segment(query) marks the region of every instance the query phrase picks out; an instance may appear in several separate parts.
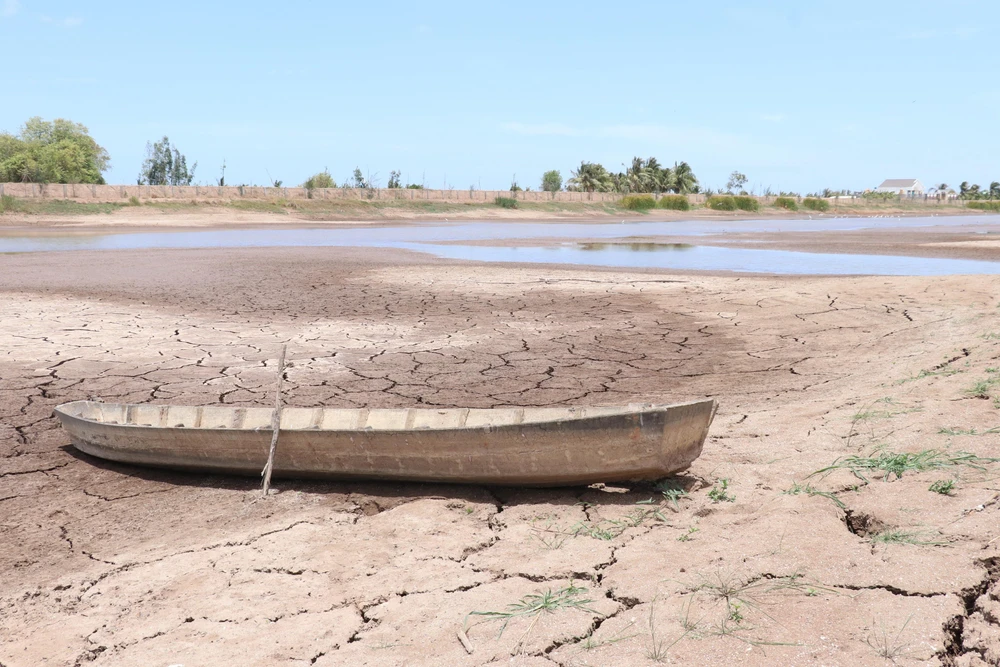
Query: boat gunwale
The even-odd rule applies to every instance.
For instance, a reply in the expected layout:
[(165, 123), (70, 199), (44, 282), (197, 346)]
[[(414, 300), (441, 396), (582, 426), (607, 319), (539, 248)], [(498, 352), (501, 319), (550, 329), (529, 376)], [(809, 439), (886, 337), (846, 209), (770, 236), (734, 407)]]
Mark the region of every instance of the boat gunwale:
[[(681, 408), (708, 403), (714, 404), (709, 424), (713, 421), (718, 404), (715, 399), (708, 398), (681, 403), (663, 404), (639, 404), (636, 408), (608, 414), (495, 425), (426, 427), (381, 429), (368, 427), (355, 428), (279, 427), (279, 432), (386, 434), (409, 434), (442, 431), (495, 431), (501, 429), (530, 427), (534, 428), (550, 424), (585, 422), (593, 420), (651, 414), (664, 413), (674, 408)], [(111, 423), (69, 413), (64, 408), (78, 404), (88, 404), (124, 407), (163, 407), (223, 408), (232, 410), (245, 409), (265, 410), (273, 413), (273, 408), (254, 406), (188, 406), (141, 404), (104, 403), (100, 401), (79, 400), (57, 405), (53, 411), (61, 418), (67, 418), (101, 427), (135, 429), (146, 429), (192, 433), (198, 432), (211, 433), (231, 432), (240, 433), (270, 433), (273, 429), (268, 425), (253, 428), (164, 426), (124, 423)], [(416, 410), (430, 412), (466, 410), (470, 408), (374, 408), (369, 410)], [(471, 408), (480, 410), (539, 409), (559, 409), (559, 406), (537, 407), (510, 406), (503, 408)], [(356, 410), (365, 410), (365, 408), (301, 408), (290, 406), (282, 410), (313, 410), (317, 409)], [(599, 408), (612, 406), (577, 406)]]

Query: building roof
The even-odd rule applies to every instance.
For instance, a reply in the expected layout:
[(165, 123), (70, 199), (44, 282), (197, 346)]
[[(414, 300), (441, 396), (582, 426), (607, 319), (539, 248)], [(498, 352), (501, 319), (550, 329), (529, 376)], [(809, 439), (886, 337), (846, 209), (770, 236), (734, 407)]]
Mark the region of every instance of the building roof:
[(914, 187), (919, 183), (918, 179), (887, 179), (878, 187), (883, 188), (892, 188), (905, 189)]

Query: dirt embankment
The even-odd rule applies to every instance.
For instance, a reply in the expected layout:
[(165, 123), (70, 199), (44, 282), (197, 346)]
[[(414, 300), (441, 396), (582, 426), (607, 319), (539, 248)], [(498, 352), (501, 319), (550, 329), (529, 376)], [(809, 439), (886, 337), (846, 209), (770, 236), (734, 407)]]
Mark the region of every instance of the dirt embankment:
[[(402, 253), (331, 248), (0, 255), (0, 662), (7, 667), (47, 665), (631, 665), (656, 664), (841, 665), (940, 664), (979, 667), (1000, 661), (999, 465), (973, 457), (1000, 457), (1000, 278), (990, 277), (910, 278), (749, 278), (487, 266), (442, 262)], [(89, 397), (131, 402), (268, 405), (278, 346), (289, 342), (288, 403), (297, 406), (472, 406), (598, 404), (717, 397), (722, 406), (701, 460), (666, 485), (537, 490), (402, 484), (277, 481), (278, 495), (258, 500), (257, 480), (180, 474), (108, 464), (74, 452), (50, 412), (57, 403)], [(474, 652), (468, 653), (456, 635), (463, 627)]]
[(982, 215), (983, 211), (974, 211), (957, 204), (933, 203), (882, 204), (869, 202), (833, 206), (827, 213), (787, 210), (770, 206), (763, 207), (759, 213), (715, 211), (699, 205), (688, 211), (657, 209), (644, 213), (624, 209), (618, 201), (541, 202), (519, 201), (517, 208), (505, 208), (489, 202), (427, 201), (348, 199), (342, 200), (317, 200), (151, 201), (138, 205), (43, 199), (19, 199), (11, 212), (0, 213), (0, 227), (198, 227), (228, 225), (330, 223), (342, 224), (389, 221), (490, 220), (608, 220), (612, 219), (675, 220), (819, 219), (833, 217), (894, 217)]

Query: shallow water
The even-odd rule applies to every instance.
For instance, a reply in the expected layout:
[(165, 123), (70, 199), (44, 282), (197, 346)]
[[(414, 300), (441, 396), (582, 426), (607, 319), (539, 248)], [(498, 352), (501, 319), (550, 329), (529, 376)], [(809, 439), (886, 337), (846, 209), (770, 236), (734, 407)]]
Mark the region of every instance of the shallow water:
[[(687, 236), (770, 231), (835, 231), (839, 230), (934, 227), (974, 228), (979, 225), (1000, 223), (1000, 216), (858, 219), (641, 222), (587, 224), (484, 222), (372, 227), (286, 228), (140, 232), (96, 232), (64, 230), (0, 233), (0, 253), (88, 250), (334, 246), (390, 247), (422, 252), (445, 258), (494, 262), (553, 263), (644, 268), (828, 275), (915, 275), (1000, 274), (1000, 262), (931, 258), (813, 253), (644, 242), (574, 243), (573, 239), (625, 239), (643, 236)], [(546, 246), (515, 247), (463, 245), (454, 242), (542, 239), (559, 239)]]

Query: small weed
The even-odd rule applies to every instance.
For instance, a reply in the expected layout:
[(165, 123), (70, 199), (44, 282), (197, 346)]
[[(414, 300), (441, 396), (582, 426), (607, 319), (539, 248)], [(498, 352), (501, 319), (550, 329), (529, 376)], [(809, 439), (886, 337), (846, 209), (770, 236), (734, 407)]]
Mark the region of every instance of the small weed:
[(981, 431), (974, 428), (966, 429), (962, 429), (950, 427), (942, 427), (938, 433), (940, 434), (952, 436), (978, 436), (990, 434), (1000, 433), (1000, 427), (995, 427)]
[(713, 503), (726, 502), (735, 502), (735, 496), (728, 493), (729, 482), (729, 478), (722, 478), (708, 493), (708, 497)]
[(127, 205), (131, 207), (137, 207), (141, 205), (141, 203), (137, 196), (134, 195), (129, 197)]
[(677, 539), (677, 541), (686, 542), (691, 541), (695, 533), (699, 531), (699, 528), (692, 526), (688, 528), (687, 532), (681, 535)]
[(865, 482), (869, 481), (865, 473), (882, 473), (882, 480), (900, 479), (905, 472), (919, 472), (960, 466), (972, 468), (981, 471), (985, 471), (984, 465), (1000, 461), (995, 458), (983, 458), (967, 452), (951, 454), (936, 450), (925, 450), (915, 453), (894, 453), (886, 451), (877, 451), (870, 456), (864, 457), (854, 455), (837, 459), (832, 465), (814, 472), (809, 476), (826, 475), (838, 469), (848, 470), (858, 478)]
[(803, 493), (810, 496), (817, 496), (826, 498), (834, 502), (839, 508), (843, 509), (847, 507), (836, 495), (831, 492), (823, 491), (816, 489), (809, 484), (801, 485), (797, 483), (793, 483), (791, 487), (782, 493), (786, 495), (798, 495)]
[(526, 637), (541, 614), (572, 609), (594, 614), (599, 613), (587, 605), (593, 602), (590, 598), (582, 597), (588, 589), (576, 586), (571, 582), (569, 586), (556, 590), (549, 589), (544, 592), (526, 595), (517, 602), (509, 604), (505, 611), (472, 611), (466, 617), (464, 626), (467, 626), (469, 616), (482, 616), (491, 621), (496, 620), (503, 621), (497, 637), (502, 635), (510, 621), (517, 618), (531, 618), (531, 622), (516, 645), (522, 646)]
[(539, 528), (532, 526), (531, 533), (532, 537), (540, 542), (546, 548), (552, 550), (556, 550), (562, 547), (566, 540), (575, 535), (554, 527), (550, 523), (544, 528)]
[(916, 375), (898, 381), (898, 384), (903, 384), (911, 381), (923, 379), (929, 377), (938, 377), (936, 376), (948, 377), (965, 371), (962, 369), (958, 369), (946, 368), (941, 370), (922, 370)]
[(991, 390), (994, 383), (988, 380), (983, 380), (977, 382), (967, 389), (965, 393), (974, 398), (987, 399), (991, 398)]
[(515, 198), (507, 197), (503, 197), (497, 196), (494, 201), (495, 205), (499, 206), (506, 209), (518, 209), (518, 202)]
[(691, 631), (686, 628), (684, 633), (669, 643), (665, 640), (657, 637), (657, 633), (655, 619), (655, 607), (656, 599), (650, 605), (650, 610), (648, 622), (650, 637), (650, 646), (647, 650), (646, 655), (649, 660), (656, 662), (666, 662), (669, 650), (686, 636)]
[(901, 529), (889, 529), (873, 535), (869, 538), (869, 542), (873, 544), (905, 544), (919, 546), (944, 546), (949, 543), (945, 541), (924, 539), (919, 531), (909, 531)]
[(951, 495), (957, 483), (953, 480), (938, 480), (930, 484), (929, 491), (943, 495)]
[(673, 504), (675, 511), (679, 511), (679, 500), (688, 496), (688, 492), (675, 482), (668, 480), (663, 480), (656, 485), (656, 489), (660, 491), (665, 499), (669, 502)]
[(876, 653), (880, 657), (895, 663), (896, 658), (903, 656), (908, 650), (908, 644), (900, 643), (900, 638), (913, 616), (910, 616), (896, 634), (890, 638), (890, 634), (885, 627), (880, 625), (878, 632), (873, 627), (872, 632), (865, 641)]

